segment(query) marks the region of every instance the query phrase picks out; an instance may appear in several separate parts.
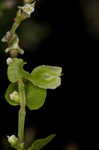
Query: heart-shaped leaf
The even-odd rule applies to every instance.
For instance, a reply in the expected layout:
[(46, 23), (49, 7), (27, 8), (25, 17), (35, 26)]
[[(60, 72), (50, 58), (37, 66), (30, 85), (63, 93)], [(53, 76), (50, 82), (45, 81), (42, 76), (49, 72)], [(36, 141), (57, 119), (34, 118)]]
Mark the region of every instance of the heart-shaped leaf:
[(25, 81), (25, 85), (26, 99), (26, 103), (27, 107), (31, 110), (35, 110), (38, 109), (43, 106), (44, 103), (46, 98), (47, 91), (44, 89), (42, 89), (33, 85), (30, 81)]
[(5, 98), (7, 102), (11, 105), (15, 106), (19, 105), (19, 103), (11, 99), (10, 95), (15, 91), (18, 91), (18, 87), (17, 83), (11, 83), (8, 87), (5, 94)]
[(19, 78), (22, 78), (23, 76), (23, 72), (22, 74), (24, 64), (26, 64), (25, 61), (24, 63), (22, 59), (14, 58), (12, 62), (12, 64), (11, 62), (8, 66), (8, 71), (7, 72), (9, 81), (13, 83), (19, 80)]
[(27, 149), (29, 150), (40, 150), (50, 142), (51, 142), (51, 140), (57, 135), (53, 134), (45, 138), (39, 139), (35, 141), (34, 142), (30, 148)]
[(34, 85), (44, 89), (54, 89), (61, 85), (61, 80), (60, 76), (61, 76), (62, 69), (61, 67), (51, 66), (42, 65), (37, 67), (32, 71), (31, 75), (31, 79), (30, 79), (31, 81)]

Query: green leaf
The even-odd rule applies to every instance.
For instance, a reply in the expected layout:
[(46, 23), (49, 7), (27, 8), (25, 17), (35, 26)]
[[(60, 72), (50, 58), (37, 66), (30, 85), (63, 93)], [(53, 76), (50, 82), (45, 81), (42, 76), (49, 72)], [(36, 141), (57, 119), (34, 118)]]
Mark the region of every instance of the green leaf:
[(32, 79), (31, 74), (28, 72), (24, 70), (23, 71), (23, 78), (29, 81), (33, 80)]
[(51, 140), (57, 135), (53, 134), (45, 138), (39, 139), (35, 141), (34, 142), (30, 148), (27, 149), (29, 150), (40, 150), (50, 142), (51, 142)]
[(25, 85), (26, 99), (26, 103), (27, 107), (31, 110), (35, 110), (38, 109), (43, 106), (44, 103), (46, 98), (47, 92), (45, 89), (42, 89), (33, 85), (30, 81), (25, 81)]
[(61, 80), (60, 75), (61, 77), (62, 68), (60, 67), (54, 66), (50, 66), (42, 65), (37, 67), (32, 71), (31, 75), (31, 79), (30, 79), (31, 81), (34, 85), (44, 89), (54, 89), (61, 85)]
[(11, 99), (10, 94), (14, 92), (12, 91), (18, 91), (18, 87), (17, 83), (11, 83), (8, 87), (5, 94), (5, 98), (7, 102), (11, 105), (16, 106), (20, 104), (15, 101)]
[(25, 61), (24, 63), (22, 59), (14, 58), (12, 64), (11, 62), (8, 66), (8, 71), (7, 72), (9, 81), (13, 83), (14, 83), (19, 80), (19, 79), (23, 77), (23, 72), (22, 74), (24, 64), (26, 64)]

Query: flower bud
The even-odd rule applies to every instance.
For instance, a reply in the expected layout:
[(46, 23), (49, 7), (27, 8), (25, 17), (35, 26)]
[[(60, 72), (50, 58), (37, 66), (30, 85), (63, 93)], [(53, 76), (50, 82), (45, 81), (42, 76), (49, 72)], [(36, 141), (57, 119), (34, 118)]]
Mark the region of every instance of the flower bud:
[(13, 100), (18, 103), (19, 103), (19, 93), (16, 91), (14, 91), (14, 92), (10, 94), (11, 101), (12, 100)]
[(6, 61), (8, 65), (12, 63), (13, 61), (13, 59), (9, 57), (9, 59), (8, 57)]
[[(19, 43), (19, 39), (17, 35), (15, 34), (14, 34), (12, 39), (11, 40), (9, 46), (8, 44), (8, 48), (5, 49), (6, 54), (7, 53), (10, 52), (11, 56), (17, 56), (17, 54), (22, 54), (20, 55), (24, 54), (24, 53), (23, 49), (20, 48)], [(11, 36), (10, 35), (6, 35), (2, 40), (3, 41), (9, 41), (10, 38), (7, 36)], [(9, 34), (8, 32), (7, 34)], [(8, 38), (8, 40), (6, 39)]]
[(17, 145), (18, 141), (17, 137), (14, 135), (10, 136), (6, 136), (8, 137), (8, 142), (13, 146)]

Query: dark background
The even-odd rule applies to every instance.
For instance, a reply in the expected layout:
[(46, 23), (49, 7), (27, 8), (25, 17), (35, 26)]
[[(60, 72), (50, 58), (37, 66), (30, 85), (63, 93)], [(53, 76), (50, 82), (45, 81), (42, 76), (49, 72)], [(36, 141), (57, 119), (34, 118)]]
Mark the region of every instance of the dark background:
[[(32, 128), (36, 133), (36, 137), (44, 137), (52, 133), (57, 133), (57, 137), (47, 146), (43, 149), (55, 149), (70, 150), (66, 147), (70, 144), (74, 144), (79, 147), (75, 149), (72, 148), (71, 150), (77, 150), (82, 148), (85, 142), (85, 137), (87, 133), (85, 132), (86, 128), (87, 120), (88, 97), (89, 75), (88, 77), (89, 58), (88, 60), (89, 50), (85, 47), (92, 38), (88, 35), (87, 28), (84, 18), (82, 8), (79, 1), (64, 1), (66, 2), (56, 0), (53, 1), (49, 0), (42, 0), (37, 3), (35, 12), (30, 19), (36, 21), (37, 25), (38, 24), (44, 23), (50, 26), (51, 33), (46, 37), (42, 39), (38, 46), (34, 46), (32, 49), (32, 44), (29, 48), (29, 52), (27, 47), (24, 47), (22, 42), (24, 39), (20, 33), (24, 26), (21, 25), (17, 32), (21, 39), (20, 46), (25, 48), (25, 53), (22, 57), (27, 63), (25, 69), (31, 72), (33, 68), (39, 65), (45, 64), (46, 65), (55, 65), (63, 67), (62, 83), (61, 87), (60, 87), (55, 90), (48, 90), (48, 95), (44, 106), (40, 110), (29, 112), (31, 111), (27, 110), (26, 123), (26, 128)], [(10, 106), (4, 99), (4, 94), (9, 82), (7, 78), (6, 71), (7, 67), (6, 62), (7, 55), (5, 55), (4, 50), (4, 45), (0, 42), (0, 137), (1, 143), (6, 142), (5, 136), (8, 135), (17, 134), (17, 124), (18, 112), (19, 108)], [(3, 14), (0, 20), (1, 23), (0, 28), (0, 38), (4, 35), (7, 30), (10, 29), (11, 24), (16, 12), (16, 4), (14, 8), (7, 10), (3, 9)], [(82, 132), (84, 136), (83, 142), (81, 142)], [(2, 149), (7, 148), (2, 144)], [(17, 1), (18, 5), (21, 2)], [(28, 45), (27, 41), (24, 42)], [(29, 28), (29, 26), (26, 27)]]

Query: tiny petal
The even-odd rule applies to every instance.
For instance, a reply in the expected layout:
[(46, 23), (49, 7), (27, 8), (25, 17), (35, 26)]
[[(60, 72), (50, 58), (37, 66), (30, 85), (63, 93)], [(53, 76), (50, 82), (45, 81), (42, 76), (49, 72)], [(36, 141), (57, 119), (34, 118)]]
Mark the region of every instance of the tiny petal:
[(8, 65), (12, 63), (13, 61), (13, 59), (9, 57), (9, 59), (8, 57), (6, 61)]
[(8, 53), (9, 52), (9, 48), (6, 48), (5, 51), (5, 53)]
[(9, 39), (11, 35), (9, 31), (8, 31), (5, 36), (0, 40), (3, 42), (8, 42)]

